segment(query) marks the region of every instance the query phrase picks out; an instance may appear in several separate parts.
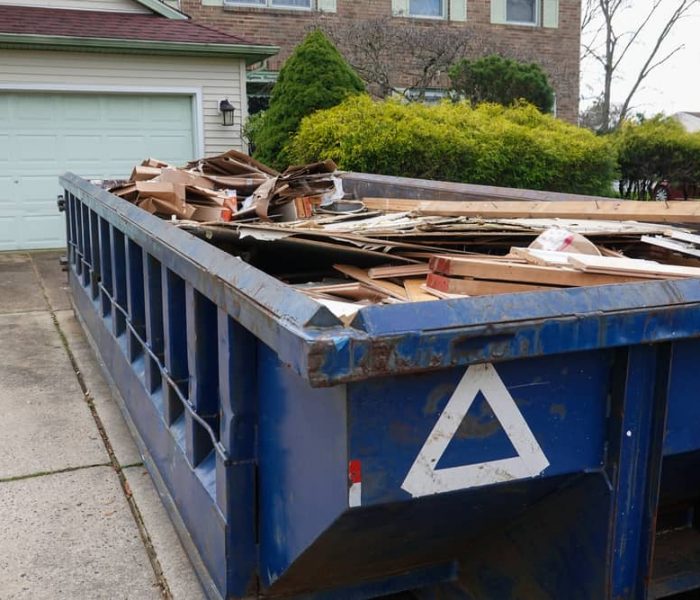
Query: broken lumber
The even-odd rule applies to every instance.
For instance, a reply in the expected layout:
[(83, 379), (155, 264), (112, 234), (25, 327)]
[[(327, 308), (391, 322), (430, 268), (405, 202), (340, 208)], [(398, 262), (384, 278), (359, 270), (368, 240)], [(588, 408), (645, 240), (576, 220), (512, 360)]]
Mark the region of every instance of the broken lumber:
[(582, 201), (523, 202), (517, 201), (450, 201), (374, 198), (366, 198), (362, 200), (368, 209), (392, 212), (411, 212), (427, 216), (473, 217), (490, 218), (554, 218), (635, 221), (658, 223), (700, 223), (700, 201), (639, 202), (622, 200)]
[(700, 268), (664, 264), (643, 260), (624, 258), (581, 256), (570, 258), (571, 265), (586, 273), (595, 274), (615, 274), (629, 277), (660, 278), (700, 277)]
[(347, 276), (361, 282), (370, 287), (381, 291), (394, 298), (405, 301), (408, 299), (406, 292), (404, 287), (387, 281), (378, 280), (374, 280), (370, 278), (366, 271), (357, 267), (349, 265), (345, 265), (335, 264), (334, 268)]
[(376, 267), (369, 269), (368, 276), (372, 279), (380, 279), (401, 278), (427, 275), (430, 271), (429, 265), (426, 263), (422, 263), (423, 264), (390, 266), (382, 267)]

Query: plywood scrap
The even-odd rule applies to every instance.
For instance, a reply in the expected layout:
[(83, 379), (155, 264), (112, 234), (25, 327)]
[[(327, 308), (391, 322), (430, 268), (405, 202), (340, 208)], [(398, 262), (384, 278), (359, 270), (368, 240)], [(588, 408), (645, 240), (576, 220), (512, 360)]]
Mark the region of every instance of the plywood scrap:
[(437, 300), (437, 296), (425, 291), (424, 288), (426, 282), (426, 278), (414, 278), (410, 279), (404, 279), (403, 284), (409, 301), (413, 302), (432, 301)]
[(639, 202), (622, 200), (580, 201), (544, 201), (540, 202), (502, 201), (448, 201), (376, 198), (364, 198), (367, 208), (392, 212), (413, 212), (422, 215), (462, 217), (500, 218), (554, 218), (611, 220), (618, 221), (639, 221), (657, 223), (700, 223), (700, 201)]
[(428, 288), (445, 293), (454, 294), (462, 294), (472, 296), (494, 295), (498, 294), (530, 292), (551, 290), (553, 287), (531, 285), (527, 284), (498, 281), (456, 278), (452, 278), (432, 273), (428, 275), (426, 284)]

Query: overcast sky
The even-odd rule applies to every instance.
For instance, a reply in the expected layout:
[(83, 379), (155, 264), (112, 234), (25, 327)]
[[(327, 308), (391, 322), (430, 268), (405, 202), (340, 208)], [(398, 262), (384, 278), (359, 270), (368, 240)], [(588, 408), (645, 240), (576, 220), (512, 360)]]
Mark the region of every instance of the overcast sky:
[[(692, 15), (679, 22), (659, 54), (660, 58), (681, 43), (686, 47), (649, 76), (633, 100), (634, 112), (642, 112), (649, 115), (661, 112), (669, 114), (679, 111), (691, 111), (700, 112), (700, 5), (692, 7)], [(613, 89), (613, 101), (621, 102), (631, 87), (636, 76), (658, 36), (658, 32), (680, 0), (663, 0), (654, 22), (647, 26), (646, 33), (630, 52), (624, 63), (624, 70), (619, 73), (620, 77), (615, 83)], [(589, 103), (587, 99), (602, 91), (602, 73), (592, 61), (584, 61), (582, 68), (582, 107)], [(641, 23), (652, 4), (652, 0), (633, 0), (630, 8), (625, 11), (624, 22), (630, 24)]]

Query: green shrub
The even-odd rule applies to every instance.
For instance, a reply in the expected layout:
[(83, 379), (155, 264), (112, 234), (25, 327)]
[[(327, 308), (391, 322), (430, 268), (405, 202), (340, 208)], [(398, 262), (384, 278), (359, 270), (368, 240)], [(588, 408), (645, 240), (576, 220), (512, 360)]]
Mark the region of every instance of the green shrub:
[(320, 30), (315, 30), (296, 48), (281, 70), (277, 82), (272, 91), (269, 108), (254, 132), (255, 158), (280, 170), (289, 164), (286, 149), (287, 144), (296, 131), (302, 118), (319, 109), (335, 106), (349, 96), (364, 92), (364, 84), (332, 44)]
[(700, 183), (700, 133), (687, 133), (681, 125), (672, 118), (658, 116), (639, 123), (626, 122), (614, 136), (618, 150), (621, 176), (620, 185), (620, 192), (623, 197), (643, 200), (655, 198), (661, 186), (666, 182), (682, 189), (686, 198), (695, 193)]
[(452, 83), (452, 89), (476, 105), (486, 102), (491, 102), (509, 106), (520, 100), (525, 100), (538, 108), (543, 112), (551, 112), (554, 104), (554, 91), (548, 80), (547, 76), (540, 66), (534, 63), (523, 63), (496, 55), (491, 55), (475, 60), (463, 59), (450, 68), (449, 73)]
[(467, 102), (442, 104), (430, 106), (418, 103), (404, 104), (394, 101), (375, 102), (364, 95), (349, 99), (335, 108), (318, 112), (304, 120), (290, 147), (291, 158), (296, 162), (301, 163), (331, 158), (343, 169), (390, 175), (577, 193), (610, 195), (616, 167), (614, 150), (608, 140), (539, 112), (535, 107), (523, 104), (508, 108), (494, 104), (483, 104), (473, 109)]
[(254, 152), (255, 146), (255, 142), (258, 137), (264, 121), (265, 111), (260, 111), (260, 112), (250, 115), (244, 123), (241, 134), (244, 141), (247, 142), (250, 152)]

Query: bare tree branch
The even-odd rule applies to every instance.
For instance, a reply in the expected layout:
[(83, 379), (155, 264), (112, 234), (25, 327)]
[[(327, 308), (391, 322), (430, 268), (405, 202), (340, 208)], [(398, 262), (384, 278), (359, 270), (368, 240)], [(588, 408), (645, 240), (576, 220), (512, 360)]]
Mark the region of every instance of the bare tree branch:
[(423, 98), (426, 88), (440, 85), (440, 80), (452, 64), (467, 55), (477, 42), (478, 37), (469, 29), (438, 28), (427, 25), (410, 23), (394, 24), (390, 18), (383, 18), (346, 22), (333, 23), (321, 19), (315, 26), (319, 27), (328, 35), (352, 66), (369, 85), (371, 91), (379, 98), (398, 93), (408, 97)]
[[(600, 122), (604, 131), (618, 127), (628, 114), (634, 97), (649, 74), (669, 60), (683, 48), (678, 46), (658, 60), (658, 56), (677, 23), (689, 13), (690, 9), (698, 4), (700, 0), (673, 0), (674, 6), (673, 12), (662, 25), (653, 45), (647, 54), (641, 67), (636, 73), (630, 90), (613, 119), (611, 102), (613, 86), (617, 78), (617, 73), (621, 71), (631, 48), (649, 31), (650, 26), (658, 22), (658, 14), (663, 2), (665, 7), (669, 5), (669, 0), (653, 0), (652, 4), (642, 20), (634, 25), (631, 30), (626, 26), (624, 31), (620, 31), (621, 23), (625, 21), (626, 11), (631, 7), (631, 0), (585, 0), (582, 22), (582, 59), (593, 59), (603, 70), (603, 89), (596, 108), (600, 113)], [(598, 43), (600, 35), (604, 34), (604, 42)]]

